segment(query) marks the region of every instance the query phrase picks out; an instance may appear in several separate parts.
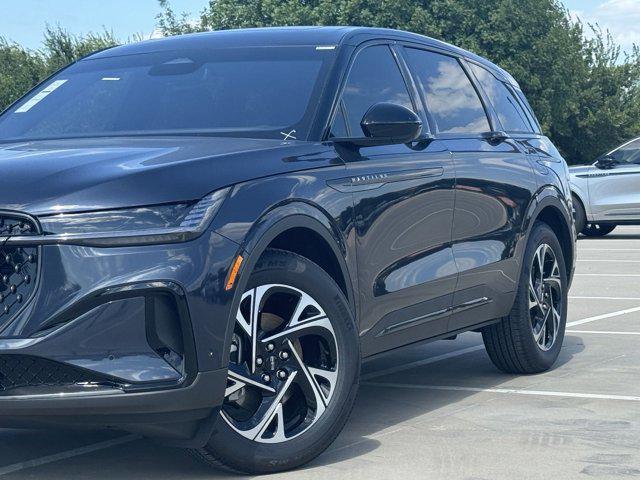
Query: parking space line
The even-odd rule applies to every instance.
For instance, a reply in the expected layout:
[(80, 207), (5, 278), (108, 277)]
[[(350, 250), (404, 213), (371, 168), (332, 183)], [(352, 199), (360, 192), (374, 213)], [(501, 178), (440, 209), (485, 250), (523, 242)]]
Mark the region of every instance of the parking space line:
[(400, 388), (413, 389), (436, 390), (446, 391), (481, 392), (522, 395), (569, 398), (574, 398), (595, 399), (625, 401), (640, 402), (640, 396), (613, 395), (585, 393), (563, 392), (535, 390), (500, 388), (484, 388), (436, 385), (428, 385), (380, 382), (367, 382), (363, 385), (370, 386), (388, 388)]
[(571, 333), (590, 334), (594, 334), (617, 335), (628, 335), (635, 336), (640, 335), (640, 332), (613, 331), (604, 331), (584, 330), (567, 330), (566, 333)]
[(569, 322), (567, 322), (566, 327), (571, 327), (599, 320), (610, 318), (640, 311), (640, 307), (635, 307), (633, 308), (627, 309), (609, 313), (585, 318), (585, 319)]
[(576, 277), (580, 276), (581, 277), (640, 277), (640, 274), (623, 274), (603, 273), (577, 273), (573, 275)]
[(640, 263), (640, 260), (617, 259), (589, 259), (591, 258), (583, 259), (579, 258), (578, 257), (577, 262), (592, 262), (613, 263)]
[(58, 453), (2, 467), (0, 467), (0, 476), (2, 476), (22, 470), (39, 466), (78, 456), (119, 445), (131, 442), (142, 438), (138, 435), (127, 435), (125, 436), (97, 443)]
[(632, 251), (630, 252), (636, 251), (640, 252), (640, 248), (607, 248), (609, 249), (601, 248), (603, 249), (597, 248), (586, 248), (582, 249), (578, 249), (579, 252), (583, 252), (587, 251), (594, 252), (604, 252), (625, 251)]
[(640, 297), (621, 297), (599, 296), (570, 296), (567, 298), (572, 299), (576, 299), (599, 300), (621, 300), (640, 301)]
[(448, 359), (485, 349), (484, 344), (480, 344), (475, 346), (457, 350), (440, 355), (409, 363), (404, 364), (378, 371), (372, 372), (362, 376), (362, 380), (366, 380), (410, 369), (415, 367), (422, 366)]

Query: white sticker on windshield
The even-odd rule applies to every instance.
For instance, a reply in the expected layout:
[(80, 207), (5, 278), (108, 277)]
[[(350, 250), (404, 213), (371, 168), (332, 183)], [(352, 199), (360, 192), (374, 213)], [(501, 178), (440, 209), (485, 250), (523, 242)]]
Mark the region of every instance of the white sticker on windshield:
[(49, 95), (54, 91), (68, 81), (65, 79), (63, 80), (58, 80), (53, 82), (38, 93), (20, 107), (13, 113), (23, 113), (27, 112), (36, 105)]

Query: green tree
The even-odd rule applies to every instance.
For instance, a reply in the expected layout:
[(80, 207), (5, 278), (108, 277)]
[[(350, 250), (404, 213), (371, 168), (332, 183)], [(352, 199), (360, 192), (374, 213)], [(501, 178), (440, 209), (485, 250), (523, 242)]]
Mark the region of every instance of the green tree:
[(638, 87), (640, 56), (636, 50), (624, 58), (609, 36), (595, 28), (591, 41), (585, 39), (584, 25), (570, 19), (569, 14), (557, 0), (397, 0), (210, 0), (197, 21), (189, 21), (185, 14), (178, 18), (171, 9), (167, 0), (161, 0), (163, 11), (158, 17), (161, 30), (166, 34), (250, 27), (294, 25), (360, 25), (404, 29), (453, 43), (487, 58), (509, 71), (519, 82), (532, 105), (544, 129), (568, 160), (573, 163), (590, 160), (629, 137), (640, 133), (640, 98)]
[(0, 38), (0, 112), (5, 108), (51, 74), (72, 62), (92, 52), (113, 46), (118, 43), (112, 33), (106, 31), (98, 34), (91, 33), (80, 36), (73, 35), (61, 28), (47, 26), (44, 35), (43, 49), (36, 51), (25, 49), (19, 45)]

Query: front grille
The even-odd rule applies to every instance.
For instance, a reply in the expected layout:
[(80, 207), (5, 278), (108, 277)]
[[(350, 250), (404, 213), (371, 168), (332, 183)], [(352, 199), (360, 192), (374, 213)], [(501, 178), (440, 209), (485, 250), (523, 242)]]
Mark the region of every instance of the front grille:
[(6, 238), (13, 236), (26, 236), (39, 234), (37, 227), (32, 221), (17, 215), (0, 214), (0, 326), (11, 319), (30, 298), (34, 293), (38, 271), (38, 247), (20, 246), (10, 246), (6, 244)]
[(87, 383), (97, 384), (112, 383), (108, 378), (75, 367), (39, 357), (24, 355), (0, 355), (0, 391), (6, 391), (18, 388), (35, 387), (52, 387), (69, 386)]

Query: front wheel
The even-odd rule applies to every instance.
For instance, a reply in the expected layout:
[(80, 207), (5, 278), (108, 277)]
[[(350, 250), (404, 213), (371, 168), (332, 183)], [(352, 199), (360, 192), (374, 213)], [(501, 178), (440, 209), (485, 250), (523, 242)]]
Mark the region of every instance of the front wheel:
[(510, 314), (498, 323), (484, 328), (482, 334), (487, 351), (494, 364), (501, 370), (507, 373), (519, 373), (530, 374), (543, 372), (551, 368), (557, 359), (563, 342), (567, 315), (567, 275), (562, 250), (555, 234), (545, 223), (537, 222), (532, 229), (525, 253), (524, 264), (515, 301)]
[(318, 266), (305, 258), (289, 252), (269, 249), (261, 258), (251, 276), (236, 313), (225, 398), (214, 433), (205, 447), (194, 452), (197, 456), (211, 464), (250, 474), (273, 473), (298, 467), (320, 454), (335, 438), (343, 427), (353, 406), (358, 386), (360, 363), (359, 343), (355, 323), (343, 294), (334, 281)]

